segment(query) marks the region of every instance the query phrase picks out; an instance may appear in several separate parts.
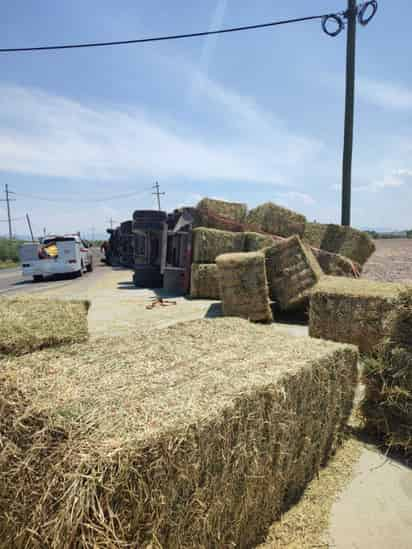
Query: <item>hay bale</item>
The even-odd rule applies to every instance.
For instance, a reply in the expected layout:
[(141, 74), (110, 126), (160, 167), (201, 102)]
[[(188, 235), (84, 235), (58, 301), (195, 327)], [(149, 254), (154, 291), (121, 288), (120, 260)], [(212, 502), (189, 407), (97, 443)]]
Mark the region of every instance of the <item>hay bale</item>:
[(0, 359), (10, 354), (17, 355), (26, 354), (38, 349), (75, 342), (87, 341), (88, 335), (87, 313), (90, 303), (86, 301), (49, 299), (33, 297), (1, 297), (0, 302)]
[(361, 272), (361, 266), (355, 262), (343, 256), (316, 248), (312, 248), (312, 251), (320, 266), (324, 274), (332, 276), (340, 276), (352, 278), (356, 278), (360, 276)]
[(310, 301), (310, 317), (309, 332), (310, 336), (358, 345), (361, 352), (372, 352), (386, 335), (386, 317), (393, 311), (400, 292), (405, 288), (401, 284), (383, 283), (366, 280), (331, 277), (324, 277), (312, 291)]
[(226, 253), (241, 252), (244, 248), (244, 237), (243, 233), (237, 233), (201, 227), (193, 230), (193, 263), (214, 263), (217, 256)]
[(258, 252), (248, 252), (250, 253), (223, 254), (216, 259), (218, 269), (219, 285), (223, 312), (224, 316), (236, 316), (254, 321), (271, 322), (273, 318), (270, 306), (264, 255)]
[(271, 202), (268, 202), (249, 211), (247, 218), (247, 225), (256, 226), (259, 230), (276, 235), (286, 237), (294, 235), (303, 235), (305, 228), (306, 218), (302, 215), (286, 208), (277, 205)]
[(270, 524), (295, 500), (337, 447), (352, 405), (356, 378), (357, 354), (355, 348), (303, 338), (292, 338), (277, 333), (273, 327), (254, 325), (239, 319), (218, 319), (181, 324), (155, 333), (139, 334), (138, 338), (112, 338), (54, 351), (44, 350), (20, 359), (9, 360), (0, 375), (0, 433), (0, 540), (3, 547), (58, 547), (63, 549), (105, 547), (252, 547), (263, 538)]
[(204, 198), (197, 204), (196, 208), (199, 215), (195, 217), (196, 226), (200, 226), (223, 230), (242, 232), (243, 230), (243, 223), (245, 222), (247, 213), (247, 205), (240, 203), (233, 203), (214, 199)]
[(368, 357), (365, 361), (363, 375), (365, 386), (365, 396), (361, 406), (361, 411), (364, 417), (366, 428), (381, 437), (386, 445), (405, 452), (408, 456), (412, 456), (412, 288), (409, 288), (399, 294), (393, 310), (388, 316), (386, 322), (387, 336), (381, 343), (372, 357)]
[(269, 287), (270, 298), (277, 303), (282, 310), (289, 310), (304, 307), (308, 304), (310, 290), (315, 286), (322, 276), (322, 272), (318, 263), (309, 248), (304, 245), (298, 236), (294, 236), (278, 242), (272, 246), (264, 250), (266, 261), (266, 269)]
[(255, 232), (245, 232), (244, 235), (245, 239), (244, 246), (244, 252), (252, 252), (261, 250), (266, 247), (273, 245), (274, 241), (272, 237), (267, 235), (263, 235)]
[(303, 239), (312, 246), (317, 248), (344, 256), (354, 261), (363, 266), (375, 250), (375, 245), (367, 233), (358, 230), (351, 227), (329, 224), (306, 223)]
[(192, 264), (191, 269), (191, 285), (190, 294), (192, 298), (198, 298), (220, 300), (220, 295), (218, 273), (218, 269), (216, 264)]

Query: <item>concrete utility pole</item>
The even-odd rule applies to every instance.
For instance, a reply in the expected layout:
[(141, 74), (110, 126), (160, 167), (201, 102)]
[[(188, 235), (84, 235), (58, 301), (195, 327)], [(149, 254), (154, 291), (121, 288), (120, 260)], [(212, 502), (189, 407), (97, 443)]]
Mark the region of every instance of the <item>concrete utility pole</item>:
[(13, 238), (12, 229), (11, 210), (10, 206), (10, 202), (15, 200), (16, 199), (11, 199), (9, 195), (14, 193), (8, 189), (8, 184), (5, 184), (5, 194), (6, 198), (1, 200), (0, 201), (5, 202), (6, 202), (7, 210), (8, 223), (9, 235), (9, 239), (12, 240)]
[(152, 194), (157, 196), (157, 200), (159, 212), (161, 209), (160, 196), (163, 195), (165, 195), (165, 192), (160, 192), (160, 187), (158, 182), (157, 181), (153, 187), (153, 188), (157, 190), (153, 193)]
[(34, 238), (31, 224), (30, 218), (28, 213), (26, 213), (26, 218), (28, 225), (31, 236), (32, 241), (34, 242)]
[(348, 0), (347, 22), (348, 20), (347, 41), (346, 66), (346, 89), (345, 112), (344, 144), (342, 174), (342, 225), (350, 226), (351, 220), (351, 187), (352, 165), (353, 137), (354, 115), (355, 68), (356, 38), (356, 29), (357, 7), (356, 0)]

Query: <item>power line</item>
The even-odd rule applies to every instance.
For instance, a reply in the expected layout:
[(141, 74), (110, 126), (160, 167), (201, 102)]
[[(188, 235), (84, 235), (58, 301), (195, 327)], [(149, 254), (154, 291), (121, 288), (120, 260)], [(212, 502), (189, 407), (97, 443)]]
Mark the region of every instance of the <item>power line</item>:
[(71, 202), (75, 203), (84, 202), (93, 203), (119, 199), (126, 198), (146, 194), (149, 189), (145, 189), (144, 191), (136, 191), (129, 193), (114, 195), (102, 198), (95, 198), (91, 199), (79, 198), (76, 199), (72, 198), (62, 197), (58, 199), (51, 198), (43, 196), (35, 195), (24, 193), (19, 192), (14, 194), (22, 197), (45, 201), (50, 202), (55, 202), (59, 203), (64, 201), (65, 202)]
[[(22, 217), (12, 218), (9, 220), (12, 222), (20, 221), (25, 219), (25, 218), (23, 215)], [(0, 219), (0, 223), (7, 223), (10, 221), (7, 219)]]
[(33, 47), (0, 48), (0, 53), (9, 53), (34, 52), (56, 50), (73, 49), (99, 47), (139, 44), (158, 42), (191, 38), (253, 30), (261, 29), (291, 24), (335, 17), (341, 14), (324, 14), (305, 17), (275, 21), (265, 23), (220, 29), (200, 32), (169, 35), (128, 40), (124, 40), (101, 42), (94, 42), (76, 43), (57, 45), (49, 45)]

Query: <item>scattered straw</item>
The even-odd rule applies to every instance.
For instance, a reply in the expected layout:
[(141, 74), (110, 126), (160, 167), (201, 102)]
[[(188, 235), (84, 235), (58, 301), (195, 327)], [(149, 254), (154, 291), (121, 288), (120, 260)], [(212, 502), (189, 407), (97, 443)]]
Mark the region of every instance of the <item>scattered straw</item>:
[(89, 301), (72, 301), (27, 297), (1, 297), (0, 302), (0, 358), (9, 354), (21, 355), (42, 348), (59, 345), (66, 343), (85, 341), (88, 337), (87, 314), (89, 306)]
[(361, 409), (368, 430), (383, 437), (385, 444), (402, 451), (412, 457), (412, 287), (400, 294), (392, 312), (388, 315), (386, 325), (387, 337), (381, 342), (373, 356), (366, 359), (364, 368), (365, 396)]
[(137, 333), (135, 338), (104, 340), (34, 353), (21, 359), (5, 360), (0, 377), (0, 539), (4, 547), (58, 547), (62, 549), (105, 547), (249, 547), (261, 541), (271, 523), (296, 498), (338, 446), (352, 403), (356, 378), (357, 353), (354, 348), (317, 340), (284, 337), (268, 326), (253, 325), (239, 319), (219, 319), (182, 324), (157, 333)]
[(354, 466), (358, 460), (363, 448), (362, 443), (352, 438), (348, 438), (330, 461), (326, 467), (321, 469), (317, 477), (310, 482), (299, 502), (284, 514), (279, 521), (275, 522), (270, 529), (266, 542), (259, 546), (259, 549), (302, 549), (325, 548), (330, 547), (328, 540), (328, 531), (331, 512), (333, 505), (341, 492), (348, 484), (352, 478)]
[(248, 252), (250, 253), (224, 254), (215, 259), (218, 267), (219, 285), (223, 312), (224, 316), (236, 316), (255, 321), (269, 322), (273, 320), (269, 299), (269, 292), (266, 275), (265, 258), (261, 252)]

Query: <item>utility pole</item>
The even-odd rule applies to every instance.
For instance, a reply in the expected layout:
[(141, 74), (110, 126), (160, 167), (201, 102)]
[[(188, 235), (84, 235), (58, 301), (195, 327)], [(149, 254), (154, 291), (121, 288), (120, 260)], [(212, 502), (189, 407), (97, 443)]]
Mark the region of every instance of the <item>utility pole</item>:
[(350, 226), (351, 220), (351, 187), (352, 165), (353, 137), (354, 115), (355, 68), (356, 38), (356, 29), (357, 7), (356, 0), (348, 0), (347, 21), (348, 21), (347, 38), (346, 67), (346, 89), (345, 112), (344, 144), (342, 174), (342, 225), (346, 226)]
[(8, 184), (5, 184), (5, 194), (6, 198), (1, 200), (0, 201), (5, 202), (6, 202), (7, 208), (8, 225), (9, 231), (9, 239), (11, 240), (13, 239), (12, 228), (10, 201), (15, 201), (15, 199), (11, 199), (9, 195), (14, 193), (8, 189)]
[(34, 238), (31, 224), (30, 218), (28, 213), (26, 213), (26, 218), (28, 225), (31, 236), (32, 241), (34, 242)]
[(165, 195), (165, 192), (160, 192), (160, 187), (158, 182), (157, 181), (153, 187), (153, 188), (157, 190), (153, 193), (152, 194), (157, 196), (157, 200), (159, 212), (161, 209), (160, 196), (163, 195)]

